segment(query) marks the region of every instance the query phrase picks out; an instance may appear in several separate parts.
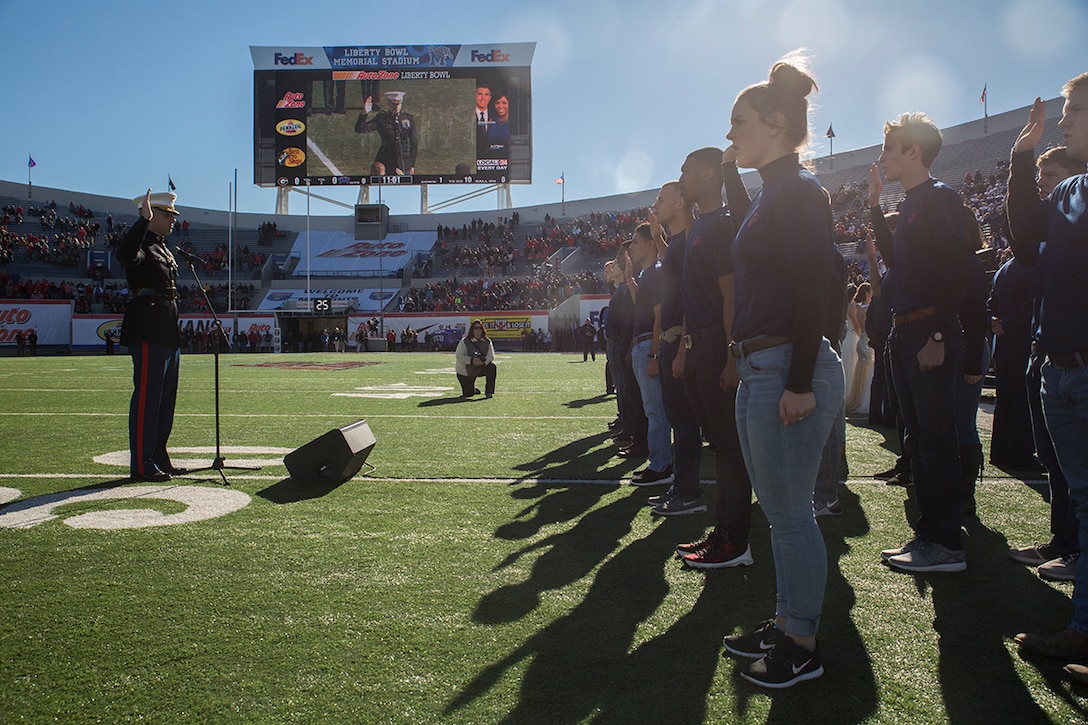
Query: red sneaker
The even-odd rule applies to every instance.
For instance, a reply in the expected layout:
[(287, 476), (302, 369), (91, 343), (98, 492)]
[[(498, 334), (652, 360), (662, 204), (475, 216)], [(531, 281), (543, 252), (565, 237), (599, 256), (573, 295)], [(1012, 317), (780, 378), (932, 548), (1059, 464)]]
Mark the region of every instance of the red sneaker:
[(751, 554), (750, 545), (746, 545), (743, 549), (725, 537), (718, 537), (709, 545), (698, 552), (682, 555), (684, 562), (694, 568), (705, 569), (726, 568), (740, 566), (751, 566), (754, 562)]

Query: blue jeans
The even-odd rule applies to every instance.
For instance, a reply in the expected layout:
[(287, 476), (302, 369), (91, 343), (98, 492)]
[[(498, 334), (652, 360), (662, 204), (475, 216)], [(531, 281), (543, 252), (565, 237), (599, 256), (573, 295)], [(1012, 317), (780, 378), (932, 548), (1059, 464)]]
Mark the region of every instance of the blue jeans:
[(666, 417), (673, 431), (674, 445), (674, 487), (677, 492), (686, 498), (701, 495), (699, 476), (701, 459), (702, 439), (700, 427), (686, 395), (682, 378), (672, 377), (672, 366), (681, 343), (678, 339), (671, 343), (662, 340), (659, 349), (659, 377)]
[(649, 466), (652, 470), (660, 472), (672, 465), (672, 435), (671, 428), (665, 414), (661, 385), (658, 378), (650, 378), (648, 370), (650, 361), (649, 357), (653, 340), (644, 340), (634, 345), (632, 352), (632, 363), (640, 392), (647, 421), (647, 444), (649, 451)]
[[(1076, 506), (1079, 528), (1080, 551), (1088, 551), (1088, 437), (1088, 367), (1061, 369), (1048, 361), (1042, 366), (1042, 403), (1047, 426), (1060, 464), (1069, 488), (1069, 496)], [(1077, 562), (1074, 581), (1073, 600), (1074, 613), (1070, 627), (1088, 635), (1088, 558), (1080, 557)]]
[(785, 389), (793, 348), (791, 343), (748, 354), (738, 362), (741, 381), (736, 400), (736, 420), (744, 459), (760, 505), (770, 524), (777, 588), (776, 616), (786, 617), (786, 631), (801, 636), (814, 636), (818, 629), (827, 576), (827, 556), (823, 539), (813, 514), (812, 503), (815, 483), (822, 452), (844, 403), (844, 381), (841, 361), (825, 338), (821, 344), (812, 380), (817, 407), (800, 422), (785, 427), (779, 417), (779, 403)]
[(1047, 470), (1050, 492), (1051, 519), (1050, 528), (1052, 535), (1051, 542), (1059, 546), (1062, 551), (1079, 551), (1079, 524), (1076, 513), (1076, 506), (1070, 501), (1068, 484), (1060, 466), (1046, 422), (1041, 399), (1042, 369), (1046, 357), (1032, 354), (1029, 359), (1026, 378), (1027, 395), (1036, 452), (1040, 461)]
[(889, 340), (892, 375), (904, 428), (904, 446), (910, 458), (917, 502), (921, 515), (914, 527), (918, 538), (957, 550), (962, 548), (960, 538), (962, 477), (956, 421), (956, 381), (962, 377), (962, 336), (957, 325), (946, 335), (944, 363), (940, 366), (925, 372), (921, 372), (916, 355), (929, 340), (931, 320), (920, 320), (894, 327)]
[(967, 383), (961, 373), (956, 380), (956, 426), (958, 446), (980, 446), (980, 440), (977, 427), (977, 418), (985, 374), (990, 365), (991, 352), (988, 343), (984, 348), (982, 364), (983, 376), (977, 383), (971, 384)]
[(130, 475), (149, 475), (172, 466), (166, 446), (172, 427), (177, 395), (180, 358), (180, 348), (144, 343), (134, 343), (129, 346), (133, 361), (133, 375), (134, 389), (130, 404), (129, 426), (130, 448)]

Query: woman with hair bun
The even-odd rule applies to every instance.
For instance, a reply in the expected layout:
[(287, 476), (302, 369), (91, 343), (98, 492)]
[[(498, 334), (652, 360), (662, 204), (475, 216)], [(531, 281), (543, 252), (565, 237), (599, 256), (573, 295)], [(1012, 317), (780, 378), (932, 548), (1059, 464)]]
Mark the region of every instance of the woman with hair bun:
[(737, 361), (741, 380), (735, 412), (745, 462), (761, 507), (770, 524), (777, 588), (776, 613), (750, 633), (724, 637), (724, 649), (735, 655), (758, 660), (739, 674), (757, 685), (778, 689), (821, 676), (823, 670), (816, 638), (826, 584), (827, 564), (825, 545), (813, 514), (812, 500), (821, 454), (844, 400), (844, 378), (840, 359), (828, 341), (840, 333), (841, 307), (845, 289), (845, 267), (833, 243), (833, 226), (829, 195), (798, 159), (808, 140), (808, 95), (817, 88), (801, 57), (793, 53), (773, 66), (769, 80), (742, 90), (733, 107), (728, 137), (736, 152), (738, 166), (758, 169), (764, 185), (753, 201), (731, 247), (735, 278), (735, 312), (730, 349)]

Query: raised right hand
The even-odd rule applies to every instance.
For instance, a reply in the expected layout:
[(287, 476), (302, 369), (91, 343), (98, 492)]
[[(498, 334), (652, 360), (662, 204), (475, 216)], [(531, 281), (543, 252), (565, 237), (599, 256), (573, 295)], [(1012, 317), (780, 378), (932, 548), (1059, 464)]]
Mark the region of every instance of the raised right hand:
[(153, 216), (153, 211), (151, 205), (151, 198), (152, 190), (149, 188), (143, 201), (140, 206), (139, 215), (149, 222)]
[(1014, 143), (1013, 152), (1016, 153), (1033, 150), (1040, 140), (1044, 129), (1046, 113), (1044, 101), (1037, 97), (1034, 101), (1030, 111), (1028, 122)]
[(870, 167), (868, 201), (870, 207), (878, 206), (881, 193), (882, 193), (883, 182), (881, 176), (878, 163), (872, 163)]
[(373, 101), (371, 96), (367, 96), (365, 100), (364, 105), (364, 113), (367, 114), (371, 113), (373, 106)]

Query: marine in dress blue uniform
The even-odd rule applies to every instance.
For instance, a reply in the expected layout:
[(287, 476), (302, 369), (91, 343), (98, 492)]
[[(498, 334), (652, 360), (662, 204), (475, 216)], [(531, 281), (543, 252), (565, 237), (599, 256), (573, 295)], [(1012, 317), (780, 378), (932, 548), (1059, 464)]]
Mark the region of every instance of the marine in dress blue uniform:
[(152, 194), (149, 189), (147, 194), (134, 200), (140, 207), (140, 218), (126, 233), (116, 250), (117, 257), (124, 267), (130, 293), (130, 300), (123, 319), (120, 342), (128, 347), (133, 360), (133, 392), (129, 412), (130, 474), (134, 480), (162, 482), (185, 470), (172, 466), (166, 445), (172, 428), (176, 402), (180, 356), (180, 338), (178, 329), (177, 286), (178, 266), (165, 242), (179, 213), (174, 206), (176, 195), (172, 193)]

